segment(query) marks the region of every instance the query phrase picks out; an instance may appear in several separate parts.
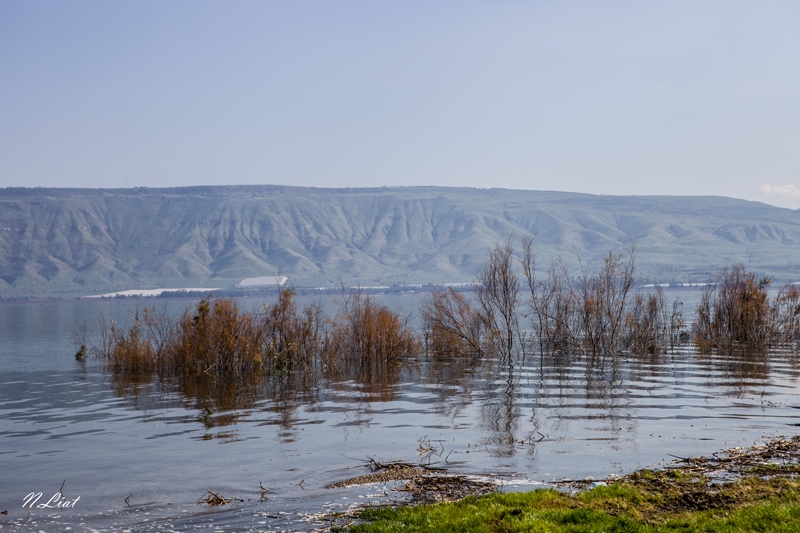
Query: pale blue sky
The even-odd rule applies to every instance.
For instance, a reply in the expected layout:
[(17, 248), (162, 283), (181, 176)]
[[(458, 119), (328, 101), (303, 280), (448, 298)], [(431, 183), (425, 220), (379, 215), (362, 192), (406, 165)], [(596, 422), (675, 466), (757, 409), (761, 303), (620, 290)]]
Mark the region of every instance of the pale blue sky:
[(267, 183), (316, 186), (438, 185), (558, 190), (610, 194), (717, 194), (800, 208), (800, 114), (800, 1), (530, 1), (274, 1), (0, 1), (0, 186), (104, 187)]

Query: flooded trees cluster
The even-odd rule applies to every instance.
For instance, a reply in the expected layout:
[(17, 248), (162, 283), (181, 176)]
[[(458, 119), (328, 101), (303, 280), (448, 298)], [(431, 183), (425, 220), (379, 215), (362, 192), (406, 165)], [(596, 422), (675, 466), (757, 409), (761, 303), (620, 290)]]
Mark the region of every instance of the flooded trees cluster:
[(517, 261), (511, 241), (496, 246), (490, 253), (488, 261), (479, 273), (475, 299), (472, 304), (453, 289), (434, 291), (423, 305), (422, 313), (426, 346), (431, 353), (445, 354), (458, 351), (482, 354), (489, 352), (507, 355), (533, 350), (547, 352), (577, 353), (593, 355), (630, 353), (661, 354), (676, 344), (685, 325), (679, 301), (668, 306), (660, 287), (650, 293), (631, 293), (634, 286), (634, 251), (624, 254), (609, 253), (599, 271), (590, 274), (581, 264), (579, 271), (573, 274), (562, 259), (554, 259), (544, 275), (537, 274), (531, 239), (523, 239), (521, 258)]
[(123, 328), (100, 317), (100, 341), (91, 350), (104, 358), (115, 373), (145, 373), (198, 375), (207, 374), (249, 375), (257, 373), (273, 374), (284, 370), (317, 368), (334, 369), (348, 360), (393, 362), (418, 351), (416, 338), (408, 326), (407, 319), (359, 291), (351, 294), (344, 294), (338, 312), (332, 317), (325, 315), (317, 303), (298, 309), (292, 289), (282, 289), (273, 305), (263, 305), (259, 311), (242, 311), (234, 299), (203, 299), (181, 316), (175, 319), (168, 312), (149, 307), (136, 310)]
[(492, 248), (471, 295), (451, 288), (436, 288), (421, 302), (419, 332), (412, 331), (408, 319), (360, 291), (343, 291), (336, 313), (328, 316), (317, 303), (298, 308), (292, 288), (279, 291), (277, 301), (256, 311), (242, 311), (234, 299), (204, 299), (179, 317), (148, 307), (137, 310), (124, 328), (101, 318), (100, 341), (91, 350), (105, 358), (114, 373), (273, 375), (286, 370), (315, 370), (333, 377), (353, 376), (353, 372), (378, 378), (407, 357), (425, 353), (435, 356), (509, 356), (531, 352), (586, 355), (661, 354), (693, 339), (701, 351), (765, 348), (782, 343), (795, 343), (800, 337), (800, 289), (788, 284), (773, 299), (768, 292), (769, 279), (760, 278), (740, 265), (722, 271), (714, 282), (705, 287), (692, 329), (687, 329), (679, 300), (668, 302), (659, 286), (650, 291), (635, 290), (634, 248), (622, 254), (609, 253), (598, 270), (590, 273), (580, 262), (573, 270), (560, 258), (552, 260), (545, 271), (538, 271), (531, 239), (523, 239), (519, 255), (510, 240)]
[(581, 262), (574, 271), (560, 258), (553, 259), (544, 273), (538, 273), (531, 239), (523, 239), (519, 260), (510, 241), (494, 247), (478, 277), (473, 302), (451, 289), (434, 290), (422, 307), (425, 347), (432, 354), (510, 354), (529, 351), (594, 355), (618, 354), (655, 355), (672, 350), (676, 345), (694, 340), (700, 352), (741, 350), (750, 351), (792, 345), (800, 341), (800, 288), (788, 283), (771, 299), (769, 290), (770, 278), (759, 278), (740, 264), (722, 270), (715, 280), (705, 285), (694, 323), (688, 328), (680, 300), (667, 301), (661, 288), (657, 286), (650, 291), (635, 290), (635, 249), (622, 254), (609, 253), (597, 272), (588, 272)]

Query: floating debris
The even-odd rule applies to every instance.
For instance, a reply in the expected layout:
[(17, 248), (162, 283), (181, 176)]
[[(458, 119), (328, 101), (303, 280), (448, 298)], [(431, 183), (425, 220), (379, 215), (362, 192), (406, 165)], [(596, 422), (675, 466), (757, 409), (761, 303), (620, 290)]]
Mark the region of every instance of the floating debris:
[(424, 474), (425, 472), (436, 471), (442, 471), (439, 469), (433, 469), (429, 467), (418, 466), (402, 461), (394, 461), (387, 463), (380, 463), (371, 458), (369, 465), (373, 473), (355, 477), (329, 484), (325, 488), (343, 488), (358, 485), (377, 483), (384, 483), (392, 481), (405, 481)]
[(800, 436), (796, 436), (789, 439), (778, 437), (762, 445), (758, 445), (746, 448), (739, 447), (715, 453), (710, 456), (691, 458), (679, 458), (667, 469), (679, 469), (683, 472), (706, 476), (713, 479), (719, 478), (738, 477), (746, 475), (792, 475), (800, 472)]
[(199, 498), (197, 501), (198, 504), (205, 504), (209, 506), (227, 505), (229, 503), (235, 501), (244, 501), (237, 498), (225, 498), (207, 489), (206, 494)]
[(340, 488), (373, 483), (386, 483), (394, 481), (403, 481), (407, 483), (393, 490), (398, 492), (409, 493), (412, 502), (416, 504), (458, 500), (471, 495), (481, 495), (496, 491), (499, 486), (490, 482), (473, 480), (465, 476), (453, 475), (444, 475), (444, 469), (412, 464), (400, 461), (383, 463), (370, 459), (370, 463), (373, 473), (348, 479), (330, 484), (325, 488)]
[[(687, 458), (672, 456), (676, 459), (662, 470), (667, 473), (686, 476), (696, 479), (703, 478), (710, 484), (718, 484), (737, 480), (747, 476), (768, 477), (800, 477), (800, 435), (790, 438), (778, 437), (763, 444), (745, 448), (738, 447), (704, 456)], [(566, 479), (553, 482), (555, 486), (577, 489), (593, 488), (592, 484), (599, 485), (592, 477), (581, 479)], [(611, 475), (606, 482), (633, 482), (635, 485), (642, 476), (642, 472), (655, 472), (652, 470), (642, 470), (623, 476)]]
[(499, 487), (494, 483), (474, 480), (465, 476), (449, 475), (439, 476), (438, 475), (414, 477), (405, 487), (396, 490), (411, 493), (412, 502), (417, 504), (456, 501), (466, 497), (484, 495), (496, 491)]

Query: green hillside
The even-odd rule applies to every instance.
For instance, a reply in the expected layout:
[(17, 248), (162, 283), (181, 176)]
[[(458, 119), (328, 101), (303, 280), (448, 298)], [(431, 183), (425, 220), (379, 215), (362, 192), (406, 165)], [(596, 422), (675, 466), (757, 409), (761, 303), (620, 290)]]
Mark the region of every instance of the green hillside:
[(513, 190), (424, 187), (359, 189), (325, 189), (271, 186), (222, 186), (160, 189), (0, 189), (0, 296), (73, 292), (91, 292), (160, 286), (228, 286), (245, 277), (284, 275), (296, 286), (338, 285), (340, 278), (347, 283), (374, 284), (471, 281), (491, 245), (508, 237), (532, 235), (541, 265), (554, 253), (569, 259), (580, 255), (590, 266), (611, 250), (623, 250), (632, 239), (637, 246), (637, 272), (640, 278), (668, 281), (705, 281), (716, 268), (740, 262), (782, 281), (800, 279), (800, 212), (723, 197), (627, 197)]

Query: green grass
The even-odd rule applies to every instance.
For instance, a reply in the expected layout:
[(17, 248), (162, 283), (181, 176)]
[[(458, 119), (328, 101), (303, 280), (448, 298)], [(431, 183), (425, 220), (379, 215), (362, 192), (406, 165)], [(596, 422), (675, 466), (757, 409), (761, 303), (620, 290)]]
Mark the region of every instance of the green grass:
[(608, 532), (622, 533), (651, 532), (800, 532), (800, 483), (789, 476), (778, 476), (768, 479), (753, 477), (722, 485), (710, 485), (707, 479), (677, 472), (641, 471), (623, 481), (572, 495), (550, 489), (523, 493), (494, 494), (478, 498), (467, 498), (458, 502), (421, 506), (367, 509), (361, 515), (362, 523), (352, 526), (351, 530), (358, 533), (399, 532), (430, 532), (511, 533), (516, 532), (571, 533)]

